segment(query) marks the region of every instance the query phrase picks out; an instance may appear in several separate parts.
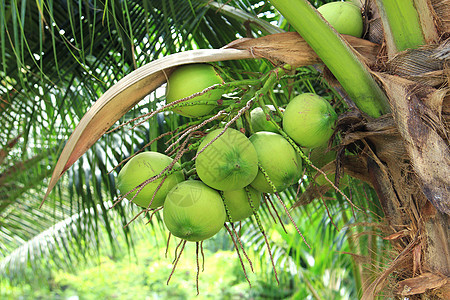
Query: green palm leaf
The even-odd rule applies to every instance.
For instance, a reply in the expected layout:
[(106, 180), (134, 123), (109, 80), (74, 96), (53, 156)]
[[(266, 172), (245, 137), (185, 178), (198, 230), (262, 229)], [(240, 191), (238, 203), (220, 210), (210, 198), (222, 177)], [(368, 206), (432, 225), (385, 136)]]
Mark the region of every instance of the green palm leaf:
[[(159, 116), (130, 133), (125, 127), (104, 137), (73, 166), (41, 210), (37, 209), (51, 170), (64, 144), (76, 125), (95, 100), (116, 82), (136, 68), (166, 54), (198, 48), (219, 48), (248, 33), (242, 22), (245, 16), (257, 22), (255, 29), (276, 30), (274, 26), (252, 17), (255, 13), (247, 3), (232, 2), (218, 9), (217, 4), (206, 1), (110, 1), (104, 2), (62, 1), (4, 1), (0, 7), (0, 42), (2, 67), (0, 71), (0, 147), (5, 155), (0, 162), (0, 210), (2, 239), (0, 243), (3, 270), (12, 265), (10, 271), (19, 269), (20, 256), (47, 257), (56, 251), (74, 259), (90, 245), (98, 249), (100, 227), (106, 227), (106, 234), (102, 239), (114, 246), (113, 231), (122, 230), (127, 244), (131, 243), (127, 229), (115, 228), (119, 224), (124, 225), (130, 214), (120, 205), (114, 208), (117, 217), (110, 217), (104, 204), (116, 198), (117, 194), (113, 179), (115, 172), (108, 173), (124, 159), (167, 130), (167, 123), (175, 126), (186, 121)], [(155, 108), (160, 100), (158, 96), (152, 95), (123, 117), (121, 122), (132, 119)], [(153, 150), (164, 151), (164, 139), (149, 146)], [(19, 136), (18, 142), (9, 148), (7, 142)], [(236, 7), (231, 13), (221, 14), (230, 5)], [(76, 218), (78, 212), (95, 211)], [(53, 241), (46, 242), (51, 234)], [(236, 67), (243, 68), (235, 63), (230, 63)], [(251, 62), (243, 62), (245, 67)]]

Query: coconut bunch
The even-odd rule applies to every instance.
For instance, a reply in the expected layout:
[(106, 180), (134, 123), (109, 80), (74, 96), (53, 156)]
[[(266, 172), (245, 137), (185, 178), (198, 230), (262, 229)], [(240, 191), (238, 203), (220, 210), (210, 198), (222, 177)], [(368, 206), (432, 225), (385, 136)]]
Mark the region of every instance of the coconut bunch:
[[(302, 158), (306, 156), (299, 147), (322, 149), (332, 135), (337, 116), (332, 106), (324, 98), (311, 93), (299, 94), (283, 107), (276, 105), (261, 105), (264, 101), (255, 97), (238, 105), (236, 100), (229, 106), (224, 105), (223, 94), (226, 90), (226, 84), (215, 68), (208, 64), (190, 64), (177, 68), (168, 78), (166, 89), (166, 107), (176, 114), (196, 120), (207, 118), (202, 123), (188, 126), (172, 145), (183, 143), (173, 157), (161, 153), (148, 151), (139, 153), (128, 160), (117, 175), (117, 185), (122, 195), (144, 209), (157, 211), (162, 209), (164, 223), (171, 234), (186, 241), (199, 242), (210, 238), (219, 232), (225, 223), (242, 221), (253, 215), (257, 218), (257, 211), (260, 205), (263, 193), (269, 194), (281, 192), (289, 187), (298, 183), (303, 173)], [(235, 117), (246, 112), (251, 116), (246, 126), (238, 126)], [(181, 164), (184, 152), (195, 151), (194, 164), (188, 163)], [(222, 121), (227, 109), (237, 104), (237, 112), (228, 122)], [(222, 110), (212, 116), (208, 117), (219, 105), (220, 102)], [(191, 132), (202, 129), (200, 137), (192, 136)], [(182, 147), (191, 142), (191, 147)], [(271, 81), (267, 79), (263, 85)]]
[[(257, 80), (259, 84), (269, 83), (258, 91), (265, 95), (275, 83), (286, 72), (295, 73), (295, 68), (318, 63), (320, 59), (297, 33), (285, 32), (254, 39), (244, 39), (238, 40), (220, 49), (202, 49), (176, 53), (154, 61), (130, 73), (107, 91), (99, 98), (80, 122), (65, 146), (54, 169), (44, 201), (64, 173), (73, 163), (103, 135), (111, 132), (110, 128), (145, 96), (168, 81), (166, 97), (166, 105), (160, 109), (147, 113), (132, 129), (140, 125), (161, 112), (170, 111), (195, 120), (196, 127), (184, 128), (180, 139), (194, 137), (196, 130), (201, 129), (204, 135), (208, 132), (202, 127), (215, 121), (223, 120), (226, 115), (232, 121), (215, 127), (227, 128), (244, 115), (246, 111), (251, 111), (251, 122), (249, 126), (249, 132), (267, 131), (282, 135), (304, 160), (303, 152), (298, 147), (312, 147), (302, 141), (295, 141), (297, 133), (293, 133), (292, 138), (285, 134), (285, 130), (290, 131), (289, 127), (300, 127), (293, 125), (283, 125), (284, 107), (265, 104), (254, 91), (238, 100), (224, 100), (219, 97), (239, 88), (252, 86), (256, 80), (225, 82), (210, 65), (207, 72), (196, 71), (205, 67), (205, 63), (232, 60), (264, 58), (281, 66), (274, 69), (270, 75), (266, 74)], [(374, 62), (380, 46), (349, 35), (343, 35), (348, 43), (355, 46), (358, 52), (369, 61)], [(323, 123), (331, 129), (336, 114), (331, 112), (329, 104), (322, 99), (317, 102), (317, 115), (321, 109), (327, 116)], [(333, 130), (324, 130), (323, 139), (325, 143)], [(183, 82), (182, 93), (171, 88)], [(295, 119), (295, 113), (291, 113), (289, 108), (287, 119)], [(330, 22), (338, 29), (340, 25), (331, 18)], [(357, 27), (363, 18), (359, 12)], [(184, 155), (180, 151), (175, 163)], [(203, 82), (203, 86), (198, 89), (198, 81)], [(320, 98), (304, 96), (299, 97), (307, 99)], [(346, 18), (334, 18), (341, 22)], [(195, 72), (199, 77), (193, 76)], [(354, 5), (349, 8), (354, 10)], [(187, 69), (184, 65), (190, 65)], [(291, 105), (293, 111), (295, 105)], [(303, 131), (309, 131), (307, 127)], [(246, 136), (250, 137), (247, 131)]]
[[(334, 160), (330, 159), (326, 164), (311, 161), (309, 153), (315, 149), (319, 158), (327, 152), (328, 142), (333, 135), (338, 115), (328, 101), (313, 93), (295, 94), (283, 106), (266, 96), (274, 90), (276, 84), (285, 76), (295, 73), (297, 67), (321, 62), (319, 58), (297, 33), (283, 33), (252, 40), (240, 40), (221, 49), (196, 50), (179, 53), (157, 60), (132, 72), (101, 96), (78, 126), (62, 153), (49, 186), (49, 192), (60, 176), (100, 137), (126, 112), (146, 95), (166, 82), (165, 105), (141, 117), (132, 129), (163, 112), (170, 112), (191, 120), (173, 132), (165, 153), (151, 152), (140, 152), (122, 162), (116, 180), (120, 195), (114, 205), (125, 199), (142, 208), (141, 213), (162, 213), (162, 218), (170, 234), (181, 239), (180, 243), (193, 242), (200, 243), (214, 236), (223, 228), (227, 229), (238, 250), (239, 236), (233, 232), (235, 223), (253, 217), (264, 236), (264, 232), (257, 211), (269, 193), (278, 198), (296, 229), (301, 234), (278, 193), (298, 184), (307, 172), (316, 183), (333, 187), (346, 198), (330, 179), (333, 172), (321, 168)], [(321, 7), (321, 12), (331, 25), (344, 34), (349, 43), (358, 43), (358, 50), (370, 59), (375, 57), (378, 46), (359, 41), (362, 31), (362, 17), (358, 8), (350, 3), (335, 3), (330, 12), (329, 6)], [(255, 54), (277, 63), (278, 67), (256, 79), (233, 80), (225, 81), (217, 69), (206, 62), (255, 58)], [(354, 23), (347, 26), (348, 20)]]
[[(111, 106), (122, 113), (130, 109), (143, 94), (154, 89), (166, 80), (166, 103), (163, 107), (144, 116), (142, 121), (133, 126), (138, 126), (160, 112), (168, 111), (193, 120), (173, 136), (174, 142), (167, 147), (166, 153), (150, 152), (141, 152), (127, 159), (117, 175), (117, 185), (121, 195), (116, 202), (127, 199), (148, 211), (162, 211), (167, 229), (174, 235), (186, 241), (200, 242), (217, 234), (226, 222), (233, 223), (257, 215), (263, 194), (276, 194), (298, 183), (305, 173), (304, 166), (311, 166), (315, 173), (323, 175), (317, 182), (328, 183), (335, 187), (324, 171), (317, 168), (305, 154), (315, 148), (324, 149), (334, 131), (337, 115), (330, 103), (320, 96), (310, 93), (295, 95), (287, 105), (266, 104), (263, 98), (283, 75), (294, 72), (292, 67), (304, 65), (318, 61), (317, 57), (308, 57), (308, 63), (293, 57), (273, 57), (273, 49), (268, 49), (264, 56), (272, 56), (274, 60), (290, 62), (257, 79), (225, 82), (213, 66), (203, 62), (222, 60), (249, 58), (248, 48), (269, 42), (262, 38), (248, 44), (245, 40), (219, 50), (217, 55), (205, 50), (180, 58), (183, 53), (156, 61), (130, 74), (102, 96), (92, 109), (98, 114), (82, 123), (63, 153), (54, 174), (63, 172), (83, 149), (77, 149), (81, 140), (93, 142), (95, 138), (103, 134), (106, 127), (117, 120), (113, 118), (100, 119), (101, 113)], [(335, 3), (321, 8), (321, 12), (337, 30), (349, 36), (359, 37), (362, 33), (362, 17), (358, 8), (351, 3)], [(253, 85), (260, 88), (243, 94), (239, 100), (225, 96), (231, 92)], [(282, 41), (291, 42), (301, 38), (288, 33), (285, 38), (278, 36), (279, 44), (286, 48)], [(195, 157), (189, 162), (184, 159), (185, 154), (196, 151)], [(236, 124), (247, 114), (246, 127)], [(372, 51), (369, 47), (361, 47), (361, 52)], [(305, 52), (302, 44), (297, 52)], [(49, 190), (57, 179), (53, 177)], [(349, 18), (354, 24), (346, 25)], [(89, 148), (89, 142), (82, 145)], [(63, 158), (68, 158), (65, 166)]]
[[(230, 88), (211, 64), (188, 64), (175, 69), (167, 79), (166, 92), (166, 105), (160, 108), (190, 119), (185, 128), (173, 136), (172, 142), (164, 153), (150, 151), (140, 152), (126, 160), (118, 173), (116, 182), (121, 194), (117, 202), (126, 199), (143, 208), (142, 212), (152, 211), (152, 215), (161, 211), (164, 224), (171, 235), (181, 239), (182, 250), (186, 242), (194, 242), (201, 247), (201, 243), (217, 234), (222, 228), (226, 229), (235, 243), (236, 249), (240, 246), (245, 253), (238, 235), (235, 231), (234, 223), (244, 221), (253, 216), (265, 238), (266, 246), (271, 249), (258, 215), (258, 210), (264, 199), (270, 199), (266, 195), (273, 194), (281, 200), (279, 193), (298, 183), (304, 173), (303, 159), (312, 164), (301, 149), (312, 149), (325, 145), (332, 135), (337, 118), (336, 113), (328, 101), (318, 95), (306, 93), (295, 96), (287, 105), (279, 106), (274, 101), (273, 105), (265, 105), (263, 96), (286, 71), (289, 66), (279, 68), (278, 72), (262, 78), (260, 84), (261, 88), (247, 101), (245, 92), (240, 99), (229, 100), (225, 94)], [(245, 122), (238, 122), (239, 116), (248, 116)], [(240, 83), (233, 82), (230, 86), (234, 89)], [(283, 205), (290, 219), (295, 224), (284, 204)], [(191, 159), (188, 153), (195, 153)]]

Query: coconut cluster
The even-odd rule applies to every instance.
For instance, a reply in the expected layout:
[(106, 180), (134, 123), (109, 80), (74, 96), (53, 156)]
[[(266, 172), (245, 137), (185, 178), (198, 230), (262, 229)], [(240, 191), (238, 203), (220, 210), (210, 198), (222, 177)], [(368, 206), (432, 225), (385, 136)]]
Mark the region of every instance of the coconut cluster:
[[(285, 108), (275, 110), (274, 106), (257, 107), (251, 111), (250, 117), (253, 134), (247, 136), (242, 132), (231, 127), (211, 129), (199, 142), (195, 158), (195, 173), (190, 170), (188, 179), (181, 165), (165, 154), (149, 151), (137, 154), (130, 159), (119, 172), (117, 179), (117, 185), (122, 195), (137, 205), (147, 209), (163, 208), (163, 220), (168, 230), (175, 236), (188, 241), (198, 242), (210, 238), (220, 231), (225, 222), (235, 222), (244, 220), (255, 214), (261, 203), (262, 193), (273, 193), (282, 191), (298, 182), (302, 174), (302, 159), (291, 143), (280, 134), (280, 128), (301, 147), (315, 148), (327, 142), (333, 132), (336, 114), (330, 104), (324, 99), (314, 94), (304, 94), (294, 97)], [(167, 103), (186, 103), (186, 106), (174, 105), (173, 111), (187, 117), (197, 118), (209, 114), (215, 107), (212, 103), (219, 101), (223, 92), (220, 87), (223, 81), (213, 67), (207, 64), (181, 66), (174, 71), (168, 79), (166, 98)], [(207, 89), (214, 85), (219, 85), (218, 89)]]

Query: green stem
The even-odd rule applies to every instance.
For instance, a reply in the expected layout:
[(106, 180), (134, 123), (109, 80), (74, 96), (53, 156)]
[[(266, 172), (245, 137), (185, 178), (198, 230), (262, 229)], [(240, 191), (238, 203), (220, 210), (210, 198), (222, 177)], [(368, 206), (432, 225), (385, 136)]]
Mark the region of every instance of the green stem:
[(275, 98), (273, 94), (273, 90), (272, 90), (270, 91), (269, 92), (268, 97), (274, 107), (276, 111), (278, 116), (282, 119), (283, 118), (283, 114), (280, 109), (277, 102), (276, 103)]
[(249, 131), (248, 134), (249, 136), (253, 134), (255, 132), (251, 123), (251, 117), (249, 112), (247, 111), (245, 112), (244, 113), (244, 118), (248, 127)]
[(330, 70), (359, 109), (371, 117), (378, 117), (385, 113), (389, 112), (388, 100), (383, 92), (371, 75), (367, 66), (359, 60), (348, 44), (337, 34), (311, 5), (307, 0), (271, 0), (272, 3), (312, 48)]
[(379, 11), (388, 43), (391, 47), (395, 48), (390, 50), (395, 53), (401, 51), (411, 48), (415, 48), (421, 45), (425, 44), (425, 39), (423, 34), (419, 16), (412, 0), (376, 0)]

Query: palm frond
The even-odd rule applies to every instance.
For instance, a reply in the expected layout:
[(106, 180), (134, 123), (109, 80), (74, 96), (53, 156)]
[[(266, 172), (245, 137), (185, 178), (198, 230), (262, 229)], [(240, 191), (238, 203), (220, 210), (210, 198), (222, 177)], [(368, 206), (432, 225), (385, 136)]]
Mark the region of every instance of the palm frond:
[[(152, 3), (148, 1), (129, 1), (118, 4), (112, 2), (88, 4), (81, 1), (66, 3), (53, 1), (37, 4), (33, 2), (20, 3), (13, 1), (2, 7), (0, 20), (1, 50), (4, 63), (0, 75), (0, 96), (2, 101), (0, 131), (0, 140), (7, 141), (19, 135), (23, 136), (5, 166), (19, 163), (41, 153), (42, 149), (58, 147), (65, 141), (90, 105), (107, 89), (135, 68), (166, 54), (197, 48), (219, 48), (240, 36), (245, 36), (245, 29), (240, 19), (223, 16), (215, 7), (205, 5), (206, 1), (176, 1)], [(40, 34), (34, 34), (38, 28)]]
[[(25, 214), (21, 211), (10, 211), (5, 222), (0, 228), (2, 239), (1, 250), (4, 255), (0, 262), (0, 273), (5, 277), (13, 281), (20, 280), (27, 276), (27, 270), (31, 269), (36, 274), (45, 274), (55, 267), (73, 272), (82, 265), (96, 264), (96, 259), (100, 254), (114, 257), (117, 249), (126, 245), (131, 248), (133, 242), (146, 237), (150, 233), (165, 236), (165, 233), (155, 220), (147, 226), (138, 221), (131, 224), (123, 231), (123, 226), (131, 219), (136, 212), (134, 206), (123, 203), (120, 208), (110, 209), (112, 202), (105, 202), (72, 214), (72, 208), (67, 204), (62, 211), (61, 206), (55, 207), (45, 207), (44, 211), (32, 208)], [(4, 237), (9, 236), (8, 241)], [(48, 217), (53, 214), (52, 218)]]
[[(0, 188), (2, 227), (7, 241), (10, 236), (14, 243), (2, 246), (3, 257), (49, 226), (49, 222), (59, 222), (59, 218), (47, 217), (48, 213), (59, 211), (69, 215), (92, 208), (96, 210), (99, 205), (116, 197), (112, 168), (166, 130), (164, 118), (154, 118), (130, 134), (124, 129), (115, 134), (106, 136), (70, 170), (67, 176), (50, 199), (52, 210), (36, 211), (38, 192), (45, 186), (52, 167), (62, 147), (76, 125), (95, 100), (116, 82), (136, 68), (161, 56), (191, 49), (221, 47), (239, 36), (245, 36), (246, 30), (241, 21), (234, 16), (225, 16), (204, 1), (110, 1), (106, 2), (64, 1), (7, 1), (0, 5), (0, 40), (2, 67), (0, 71), (0, 148), (7, 149), (0, 165)], [(124, 117), (121, 121), (128, 120), (155, 108), (160, 99), (152, 95), (152, 102), (147, 99)], [(42, 221), (44, 225), (30, 232), (18, 232), (16, 237), (16, 230), (31, 230), (31, 223)], [(92, 217), (87, 219), (92, 229), (101, 218), (107, 224), (107, 217)], [(28, 220), (26, 227), (8, 222), (9, 218)], [(164, 140), (150, 145), (150, 149), (163, 151)], [(19, 136), (18, 142), (11, 148), (6, 147), (7, 142)], [(62, 199), (67, 185), (69, 193)], [(119, 206), (118, 213), (124, 215)], [(176, 120), (167, 123), (177, 124)], [(239, 8), (249, 7), (242, 4)]]

